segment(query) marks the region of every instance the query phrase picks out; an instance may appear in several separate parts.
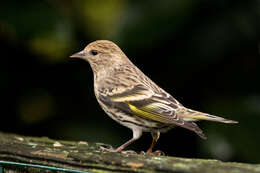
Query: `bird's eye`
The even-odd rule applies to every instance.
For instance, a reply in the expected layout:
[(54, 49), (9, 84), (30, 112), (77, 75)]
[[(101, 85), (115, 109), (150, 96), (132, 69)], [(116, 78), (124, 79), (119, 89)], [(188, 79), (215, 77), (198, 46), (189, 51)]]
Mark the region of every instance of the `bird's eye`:
[(95, 56), (96, 55), (98, 54), (98, 51), (96, 50), (91, 50), (90, 53)]

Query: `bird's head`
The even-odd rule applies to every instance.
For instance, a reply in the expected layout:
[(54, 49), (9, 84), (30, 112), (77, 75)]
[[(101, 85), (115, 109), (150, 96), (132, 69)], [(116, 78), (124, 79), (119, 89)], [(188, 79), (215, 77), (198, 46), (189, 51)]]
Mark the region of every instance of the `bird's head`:
[(70, 56), (72, 58), (79, 58), (88, 61), (92, 68), (94, 72), (98, 72), (99, 70), (109, 68), (114, 66), (123, 64), (124, 63), (129, 61), (125, 54), (123, 52), (116, 44), (111, 41), (105, 40), (97, 40), (87, 45), (84, 50), (81, 51)]

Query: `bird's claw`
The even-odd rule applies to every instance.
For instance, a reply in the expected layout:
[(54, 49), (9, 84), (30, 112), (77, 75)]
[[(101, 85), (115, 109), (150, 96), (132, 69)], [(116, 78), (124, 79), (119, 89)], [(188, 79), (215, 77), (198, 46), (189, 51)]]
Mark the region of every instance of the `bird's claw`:
[(153, 152), (147, 152), (141, 151), (140, 154), (143, 155), (157, 156), (165, 156), (165, 153), (159, 150), (157, 150)]
[(116, 150), (110, 145), (100, 145), (99, 148), (99, 150), (104, 151), (112, 152), (116, 152)]
[(150, 154), (157, 156), (165, 156), (165, 153), (163, 151), (157, 150), (153, 152)]
[(115, 150), (112, 146), (108, 145), (102, 145), (104, 146), (99, 146), (99, 150), (101, 150), (103, 152), (116, 152), (126, 154), (136, 154), (136, 152), (132, 150), (127, 150), (121, 151), (119, 152), (116, 148)]
[(124, 150), (126, 151), (121, 151), (121, 153), (126, 154), (136, 154), (138, 153), (132, 150)]

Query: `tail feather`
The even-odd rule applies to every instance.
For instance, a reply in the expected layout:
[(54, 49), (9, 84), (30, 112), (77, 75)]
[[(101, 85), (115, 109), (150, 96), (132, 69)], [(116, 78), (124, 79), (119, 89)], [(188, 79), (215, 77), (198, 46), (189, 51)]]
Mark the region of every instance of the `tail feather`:
[(206, 140), (207, 138), (203, 132), (198, 126), (196, 123), (192, 122), (185, 122), (183, 126), (181, 127), (183, 127), (192, 131), (193, 131), (203, 139)]
[(218, 122), (227, 123), (238, 123), (237, 121), (225, 119), (225, 118), (212, 115), (205, 113), (204, 113), (197, 111), (185, 108), (183, 109), (181, 109), (178, 111), (177, 112), (178, 115), (185, 119), (186, 118), (190, 120), (190, 121), (194, 120), (192, 121), (201, 120), (205, 120)]

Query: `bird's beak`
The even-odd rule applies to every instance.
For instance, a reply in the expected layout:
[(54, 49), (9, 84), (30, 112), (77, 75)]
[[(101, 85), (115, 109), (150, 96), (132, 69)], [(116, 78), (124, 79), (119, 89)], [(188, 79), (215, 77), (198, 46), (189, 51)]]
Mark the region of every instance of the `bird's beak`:
[(81, 58), (85, 56), (85, 54), (84, 50), (79, 52), (78, 52), (70, 56), (70, 58)]

